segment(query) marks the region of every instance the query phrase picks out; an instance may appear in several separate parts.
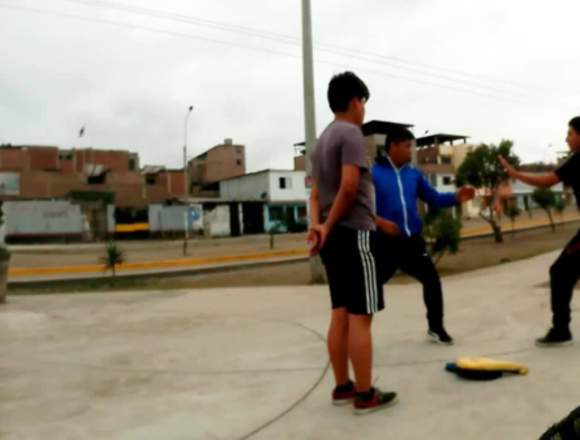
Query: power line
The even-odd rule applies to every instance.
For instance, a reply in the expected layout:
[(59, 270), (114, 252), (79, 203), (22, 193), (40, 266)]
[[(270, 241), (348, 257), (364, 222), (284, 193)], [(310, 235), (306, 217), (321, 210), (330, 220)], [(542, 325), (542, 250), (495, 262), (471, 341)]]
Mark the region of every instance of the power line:
[[(127, 29), (132, 29), (190, 39), (203, 41), (260, 52), (297, 59), (302, 59), (299, 55), (292, 54), (269, 49), (236, 43), (229, 41), (215, 39), (193, 34), (186, 33), (161, 29), (114, 20), (89, 17), (57, 11), (11, 5), (0, 4), (0, 8), (9, 9), (18, 11), (27, 12), (95, 23), (105, 24)], [(532, 104), (528, 101), (518, 100), (503, 96), (472, 89), (457, 87), (447, 84), (437, 83), (425, 80), (387, 72), (370, 71), (365, 69), (368, 72), (374, 74), (441, 88), (473, 94), (483, 97), (521, 104)], [(333, 67), (343, 68), (344, 66), (335, 62), (328, 61), (317, 59), (315, 63), (329, 65)]]
[[(521, 91), (514, 91), (496, 88), (498, 82), (513, 88), (539, 90), (538, 86), (525, 85), (520, 82), (510, 81), (495, 77), (438, 66), (415, 62), (366, 50), (345, 48), (341, 46), (330, 44), (316, 45), (319, 50), (368, 62), (385, 65), (389, 67), (432, 76), (452, 82), (458, 82), (491, 90), (501, 93), (508, 93), (522, 97), (529, 96)], [(281, 44), (300, 45), (300, 40), (294, 36), (277, 33), (244, 26), (210, 20), (203, 18), (157, 9), (141, 7), (104, 0), (61, 0), (65, 2), (87, 6), (105, 8), (124, 12), (128, 12), (200, 26), (237, 33), (269, 40)], [(472, 77), (475, 81), (457, 77)], [(488, 82), (493, 82), (495, 86), (489, 86)]]

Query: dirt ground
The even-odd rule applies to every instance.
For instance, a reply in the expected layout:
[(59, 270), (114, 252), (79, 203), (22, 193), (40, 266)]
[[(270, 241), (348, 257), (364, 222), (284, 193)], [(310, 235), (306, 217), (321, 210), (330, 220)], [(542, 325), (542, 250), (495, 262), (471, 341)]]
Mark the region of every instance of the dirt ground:
[[(438, 266), (442, 276), (464, 272), (480, 268), (498, 265), (542, 254), (562, 248), (578, 230), (578, 224), (558, 226), (554, 234), (548, 229), (505, 234), (505, 243), (496, 244), (491, 237), (468, 240), (462, 242), (458, 253), (454, 255), (447, 255), (439, 262)], [(110, 286), (108, 281), (98, 282), (89, 282), (68, 290), (81, 291), (89, 291), (97, 288), (113, 290), (128, 289), (163, 289), (218, 288), (229, 287), (310, 285), (308, 262), (300, 261), (268, 267), (235, 270), (219, 273), (167, 278), (155, 278), (127, 281), (119, 280)], [(391, 282), (402, 284), (414, 281), (409, 278), (400, 274)], [(53, 289), (44, 289), (38, 292), (49, 292)], [(297, 238), (287, 237), (290, 243)]]

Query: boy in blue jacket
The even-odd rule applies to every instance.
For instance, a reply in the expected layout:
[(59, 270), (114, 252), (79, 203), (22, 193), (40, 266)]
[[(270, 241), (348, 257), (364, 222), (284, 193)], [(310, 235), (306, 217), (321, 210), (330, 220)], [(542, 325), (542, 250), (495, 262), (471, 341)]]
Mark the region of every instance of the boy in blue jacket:
[(410, 165), (415, 137), (409, 130), (402, 128), (391, 131), (387, 137), (384, 154), (379, 154), (372, 170), (374, 184), (376, 191), (377, 225), (380, 232), (381, 272), (384, 282), (388, 282), (399, 268), (422, 283), (424, 300), (427, 310), (427, 317), (429, 326), (428, 335), (434, 342), (445, 345), (453, 345), (453, 338), (446, 332), (443, 320), (444, 309), (442, 287), (438, 272), (427, 250), (425, 241), (422, 237), (422, 223), (418, 210), (418, 199), (428, 204), (430, 208), (446, 208), (470, 201), (475, 195), (475, 189), (468, 186), (461, 188), (455, 193), (439, 193), (430, 184), (418, 169)]

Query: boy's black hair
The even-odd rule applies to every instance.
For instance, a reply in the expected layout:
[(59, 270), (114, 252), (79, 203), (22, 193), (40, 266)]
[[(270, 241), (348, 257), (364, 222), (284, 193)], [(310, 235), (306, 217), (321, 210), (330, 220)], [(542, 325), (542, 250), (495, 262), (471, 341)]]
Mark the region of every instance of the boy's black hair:
[(580, 116), (576, 117), (575, 117), (569, 122), (569, 126), (575, 130), (579, 135), (580, 133)]
[(370, 97), (370, 93), (365, 83), (357, 76), (353, 72), (347, 71), (336, 75), (330, 81), (327, 94), (329, 105), (333, 113), (342, 112), (347, 111), (351, 100), (356, 98), (367, 101)]
[(394, 142), (399, 142), (412, 140), (416, 139), (414, 135), (409, 129), (402, 127), (398, 128), (394, 128), (387, 133), (385, 145), (385, 152), (388, 152)]

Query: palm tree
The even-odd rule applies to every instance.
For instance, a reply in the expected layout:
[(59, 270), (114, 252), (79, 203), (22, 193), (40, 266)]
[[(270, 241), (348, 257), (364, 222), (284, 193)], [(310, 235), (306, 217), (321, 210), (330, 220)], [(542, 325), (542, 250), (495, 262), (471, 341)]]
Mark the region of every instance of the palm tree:
[(115, 277), (117, 267), (125, 262), (125, 255), (124, 251), (119, 248), (113, 241), (107, 244), (105, 251), (105, 255), (101, 259), (101, 261), (104, 265), (104, 271), (112, 270), (112, 276)]

